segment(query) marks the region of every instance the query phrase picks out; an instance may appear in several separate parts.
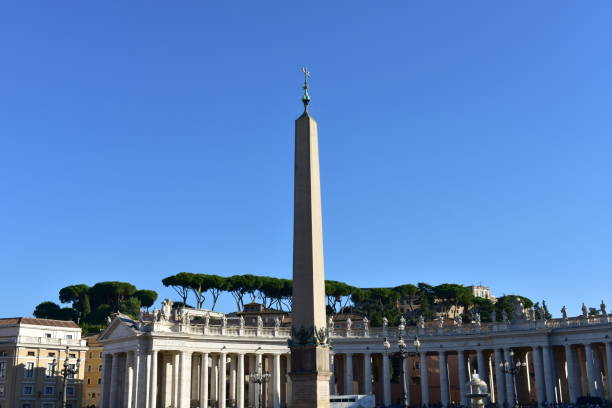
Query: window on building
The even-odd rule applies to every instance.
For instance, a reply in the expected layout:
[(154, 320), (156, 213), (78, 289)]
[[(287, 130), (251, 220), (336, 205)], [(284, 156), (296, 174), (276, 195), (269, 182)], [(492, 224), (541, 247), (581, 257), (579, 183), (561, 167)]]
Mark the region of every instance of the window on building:
[(28, 351), (27, 354), (27, 356), (35, 356), (35, 352), (33, 351)]
[(54, 387), (52, 386), (45, 386), (44, 390), (44, 394), (46, 395), (50, 395), (54, 394)]
[(75, 369), (75, 364), (69, 364), (68, 366), (71, 373), (72, 374), (68, 374), (67, 378), (70, 379), (74, 379), (74, 375), (73, 373)]
[(53, 363), (48, 363), (47, 366), (45, 373), (46, 378), (49, 378), (53, 376), (54, 374), (54, 367)]
[(95, 399), (96, 398), (96, 394), (94, 391), (92, 394), (92, 398)]
[(91, 385), (91, 380), (89, 377), (87, 380), (87, 384), (90, 385)]
[(102, 372), (102, 365), (99, 365), (98, 371), (101, 372)]
[(33, 386), (29, 385), (25, 385), (23, 388), (23, 395), (32, 395), (33, 393)]
[(45, 333), (45, 337), (47, 338), (51, 338), (52, 336), (52, 334), (50, 333)]
[(55, 357), (55, 353), (53, 352), (49, 352), (48, 355), (48, 357)]
[(27, 362), (25, 365), (24, 373), (24, 377), (27, 378), (32, 378), (34, 375), (34, 363), (32, 362)]
[(93, 352), (89, 352), (89, 357), (90, 359), (93, 358)]
[(0, 351), (0, 357), (6, 357), (7, 355), (7, 351)]
[(87, 371), (90, 372), (92, 371), (92, 366), (90, 365), (88, 365)]
[(5, 385), (0, 385), (0, 397), (4, 397), (5, 395)]
[(74, 396), (75, 392), (74, 387), (67, 387), (66, 390), (66, 395), (69, 396)]
[(72, 353), (69, 353), (69, 358), (76, 358), (76, 354)]
[(0, 379), (5, 379), (6, 377), (6, 362), (2, 361), (0, 361)]
[(98, 379), (97, 383), (100, 384), (101, 384), (101, 378), (98, 378)]
[(102, 358), (103, 356), (101, 351), (99, 354), (99, 358)]
[(66, 339), (70, 340), (73, 339), (73, 335), (69, 334), (67, 334), (66, 337)]

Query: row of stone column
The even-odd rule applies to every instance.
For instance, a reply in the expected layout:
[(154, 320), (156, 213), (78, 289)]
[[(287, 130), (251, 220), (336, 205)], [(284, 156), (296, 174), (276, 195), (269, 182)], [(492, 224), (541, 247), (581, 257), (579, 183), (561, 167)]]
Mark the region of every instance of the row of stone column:
[[(236, 408), (254, 407), (259, 408), (259, 399), (260, 386), (247, 382), (247, 369), (255, 373), (259, 364), (272, 374), (269, 382), (262, 387), (264, 404), (272, 408), (280, 408), (290, 394), (290, 381), (287, 375), (290, 368), (290, 358), (280, 353), (271, 354), (253, 353), (206, 352), (196, 353), (189, 351), (166, 351), (154, 350), (149, 352), (135, 351), (104, 354), (102, 388), (100, 403), (100, 408), (153, 408), (173, 406), (179, 408), (190, 408), (193, 401), (197, 401), (200, 408), (208, 408), (210, 400), (219, 408), (226, 408), (229, 400)], [(281, 371), (281, 358), (284, 362), (285, 370)]]
[[(511, 358), (511, 347), (489, 349), (421, 351), (404, 360), (404, 373), (410, 373), (410, 360), (419, 377), (421, 398), (419, 402), (409, 394), (412, 387), (408, 387), (408, 400), (412, 403), (428, 404), (433, 403), (448, 405), (452, 402), (468, 405), (465, 385), (469, 379), (469, 371), (478, 372), (480, 377), (489, 384), (492, 402), (513, 406), (516, 399), (528, 403), (534, 399), (540, 402), (575, 402), (579, 396), (586, 395), (612, 399), (612, 342), (574, 345), (568, 344), (561, 348), (548, 345), (514, 348), (514, 358)], [(398, 401), (392, 401), (391, 387), (390, 358), (393, 353), (336, 353), (331, 358), (332, 376), (329, 393), (355, 394), (371, 394), (373, 387), (372, 359), (376, 359), (380, 368), (377, 401), (386, 406)], [(438, 368), (432, 371), (438, 371), (439, 391), (439, 401), (430, 401), (430, 371), (428, 356), (437, 356)], [(459, 401), (451, 401), (449, 374), (457, 381), (452, 387), (459, 392)], [(499, 363), (521, 362), (521, 367), (514, 366), (514, 372), (503, 367)], [(451, 368), (448, 363), (448, 355), (456, 356), (455, 372), (448, 372)], [(355, 376), (354, 371), (356, 366), (361, 376)], [(363, 367), (354, 365), (358, 361)], [(536, 378), (531, 378), (532, 372)]]

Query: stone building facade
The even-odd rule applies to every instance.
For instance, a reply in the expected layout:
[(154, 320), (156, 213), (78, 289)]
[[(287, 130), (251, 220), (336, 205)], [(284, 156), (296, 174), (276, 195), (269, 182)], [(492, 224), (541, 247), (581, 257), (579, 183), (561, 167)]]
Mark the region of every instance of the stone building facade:
[[(369, 327), (367, 321), (330, 323), (333, 352), (331, 358), (333, 373), (330, 383), (330, 394), (374, 394), (378, 405), (397, 403), (401, 392), (399, 361), (393, 357), (399, 335), (404, 337), (413, 353), (404, 363), (409, 385), (409, 400), (412, 405), (466, 403), (465, 384), (470, 372), (477, 371), (491, 388), (491, 401), (512, 406), (514, 402), (573, 402), (580, 396), (597, 396), (610, 400), (612, 395), (612, 315), (540, 320), (535, 320), (525, 315), (521, 319), (488, 324), (480, 323), (432, 326)], [(278, 322), (269, 327), (261, 321), (255, 327), (244, 323), (244, 319), (230, 318), (194, 323), (188, 318), (190, 310), (181, 310), (165, 316), (143, 314), (138, 321), (118, 315), (98, 339), (104, 345), (101, 408), (117, 408), (259, 407), (260, 388), (249, 381), (248, 374), (257, 370), (260, 362), (263, 370), (271, 372), (270, 381), (263, 386), (262, 399), (266, 407), (279, 408), (287, 406), (291, 392), (289, 349), (286, 344), (291, 332)], [(501, 366), (505, 362), (523, 364), (513, 376)], [(412, 340), (417, 335), (422, 345), (417, 354), (412, 345)], [(383, 346), (385, 336), (393, 346), (387, 353)]]
[[(81, 328), (73, 322), (23, 317), (19, 318), (0, 318), (0, 408), (60, 408), (65, 379), (58, 372), (67, 356), (70, 364), (76, 364), (77, 359), (85, 360), (87, 348), (85, 340), (81, 339)], [(83, 370), (78, 373), (74, 378), (67, 378), (67, 408), (81, 408), (82, 396)], [(53, 370), (54, 359), (57, 364)]]

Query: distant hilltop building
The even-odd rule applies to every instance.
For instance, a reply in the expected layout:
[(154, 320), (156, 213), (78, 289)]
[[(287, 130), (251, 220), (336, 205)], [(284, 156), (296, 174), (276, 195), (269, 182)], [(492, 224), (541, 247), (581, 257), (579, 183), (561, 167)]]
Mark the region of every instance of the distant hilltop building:
[(480, 285), (474, 285), (470, 286), (466, 287), (471, 290), (473, 296), (482, 298), (487, 299), (493, 302), (494, 303), (496, 303), (497, 299), (495, 296), (491, 295), (491, 292), (489, 287)]

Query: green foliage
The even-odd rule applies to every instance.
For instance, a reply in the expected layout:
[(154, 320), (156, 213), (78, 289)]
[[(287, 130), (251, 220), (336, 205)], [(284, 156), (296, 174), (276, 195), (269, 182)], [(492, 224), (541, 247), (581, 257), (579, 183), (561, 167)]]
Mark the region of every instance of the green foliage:
[(141, 306), (140, 300), (135, 297), (129, 297), (121, 302), (119, 306), (119, 311), (123, 314), (131, 316), (132, 318), (136, 318), (140, 310)]
[(470, 290), (462, 285), (445, 283), (431, 288), (435, 297), (443, 307), (442, 313), (446, 314), (450, 308), (453, 308), (453, 317), (455, 317), (457, 309), (461, 304), (466, 307), (473, 303), (473, 297)]
[(483, 322), (492, 322), (492, 314), (495, 309), (495, 306), (491, 300), (479, 297), (473, 297), (473, 310), (478, 311), (476, 312), (480, 313), (482, 323)]
[(528, 298), (518, 295), (505, 295), (498, 298), (495, 307), (496, 312), (498, 316), (502, 316), (503, 311), (505, 310), (507, 314), (509, 319), (514, 318), (514, 314), (513, 299), (519, 298), (523, 300), (524, 307), (529, 308), (534, 305), (532, 301)]
[(142, 307), (146, 307), (148, 312), (149, 307), (153, 306), (154, 303), (158, 297), (158, 293), (152, 290), (139, 290), (134, 293), (133, 297), (137, 298), (140, 302)]
[(35, 310), (34, 310), (33, 314), (36, 318), (40, 318), (55, 319), (59, 316), (61, 309), (59, 305), (53, 302), (49, 301), (45, 301), (36, 306)]

